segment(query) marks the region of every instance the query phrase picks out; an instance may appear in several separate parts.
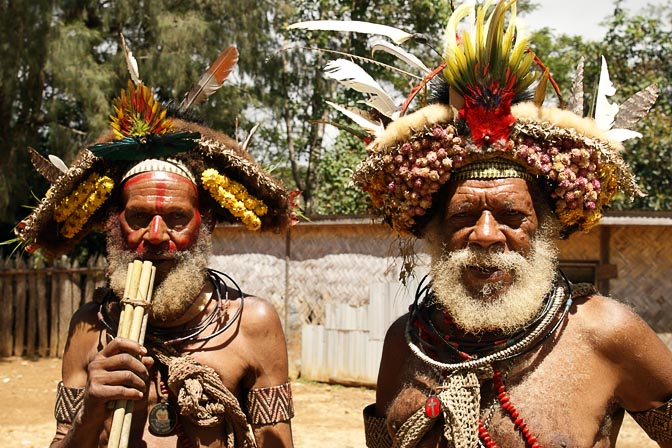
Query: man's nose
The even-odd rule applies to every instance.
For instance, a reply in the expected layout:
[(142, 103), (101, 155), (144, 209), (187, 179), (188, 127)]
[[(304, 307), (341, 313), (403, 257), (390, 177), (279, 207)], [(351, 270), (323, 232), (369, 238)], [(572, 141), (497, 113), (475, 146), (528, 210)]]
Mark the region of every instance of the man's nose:
[(485, 248), (489, 248), (496, 245), (504, 246), (506, 242), (506, 237), (502, 231), (499, 223), (494, 215), (489, 211), (484, 211), (474, 226), (469, 236), (469, 243)]
[(157, 245), (161, 244), (170, 240), (169, 229), (162, 217), (158, 215), (155, 215), (150, 222), (148, 230), (145, 234), (145, 240), (149, 243), (153, 245)]

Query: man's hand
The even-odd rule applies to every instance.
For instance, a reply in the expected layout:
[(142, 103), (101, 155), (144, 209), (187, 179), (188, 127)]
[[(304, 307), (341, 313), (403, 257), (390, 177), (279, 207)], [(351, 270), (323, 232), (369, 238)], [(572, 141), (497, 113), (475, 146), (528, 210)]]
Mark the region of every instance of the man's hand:
[(153, 364), (153, 358), (146, 356), (147, 350), (138, 343), (125, 338), (115, 338), (101, 350), (91, 354), (91, 359), (88, 365), (88, 372), (81, 416), (82, 423), (95, 422), (102, 424), (109, 415), (111, 408), (108, 403), (121, 399), (130, 400), (141, 400), (145, 395), (150, 378), (149, 370)]

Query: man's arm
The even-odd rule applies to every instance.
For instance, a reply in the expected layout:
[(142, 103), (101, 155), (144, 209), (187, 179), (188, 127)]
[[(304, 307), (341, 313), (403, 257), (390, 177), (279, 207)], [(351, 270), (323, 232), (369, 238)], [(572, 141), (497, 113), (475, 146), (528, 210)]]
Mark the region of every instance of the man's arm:
[[(645, 412), (661, 407), (665, 402), (672, 399), (672, 353), (643, 319), (627, 307), (604, 297), (593, 297), (585, 303), (591, 306), (591, 314), (600, 325), (605, 335), (601, 339), (600, 348), (608, 359), (615, 367), (617, 376), (616, 395), (620, 405), (626, 410), (632, 413)], [(662, 447), (672, 447), (672, 414), (665, 417), (663, 413), (657, 413), (659, 420), (656, 425), (656, 436), (647, 431)]]
[(402, 385), (401, 372), (410, 352), (405, 337), (405, 329), (408, 317), (409, 316), (405, 315), (395, 321), (388, 330), (385, 337), (377, 381), (376, 392), (375, 415), (381, 417), (385, 416), (390, 405), (398, 393)]
[(83, 398), (79, 407), (75, 409), (71, 421), (58, 421), (56, 434), (50, 448), (81, 447), (97, 447), (105, 422), (112, 412), (107, 407), (107, 402), (119, 399), (138, 400), (144, 395), (149, 377), (148, 370), (152, 363), (152, 359), (148, 357), (137, 359), (146, 354), (146, 350), (138, 344), (129, 340), (116, 338), (99, 350), (101, 332), (97, 326), (95, 304), (90, 303), (83, 306), (72, 318), (67, 342), (63, 358), (62, 373), (63, 388), (83, 389)]
[(252, 296), (245, 299), (243, 319), (243, 328), (253, 373), (249, 387), (247, 387), (246, 410), (251, 419), (255, 437), (259, 448), (289, 448), (293, 447), (290, 418), (294, 415), (288, 373), (288, 359), (286, 343), (280, 320), (274, 307), (267, 301)]

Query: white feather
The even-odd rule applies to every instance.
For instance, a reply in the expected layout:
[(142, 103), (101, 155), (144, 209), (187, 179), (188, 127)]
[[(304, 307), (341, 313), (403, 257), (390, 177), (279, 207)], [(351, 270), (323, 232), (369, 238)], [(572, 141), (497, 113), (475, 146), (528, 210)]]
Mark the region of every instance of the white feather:
[(68, 171), (68, 168), (64, 161), (57, 156), (49, 154), (48, 157), (52, 164), (57, 168), (64, 173)]
[(329, 101), (326, 101), (326, 103), (349, 118), (369, 133), (376, 136), (384, 131), (384, 126), (381, 121), (377, 123), (371, 120), (366, 117), (367, 113), (357, 108), (347, 108)]
[(429, 73), (431, 70), (418, 58), (400, 47), (385, 41), (381, 41), (375, 43), (372, 47), (372, 55), (381, 50), (386, 52), (396, 57), (412, 67), (419, 70), (425, 74)]
[(346, 59), (338, 59), (328, 63), (325, 67), (325, 76), (335, 80), (344, 85), (360, 92), (368, 94), (369, 98), (365, 103), (374, 108), (386, 116), (391, 117), (396, 112), (397, 108), (394, 102), (387, 92), (363, 69), (358, 65)]
[(254, 135), (258, 128), (260, 124), (261, 123), (258, 123), (253, 126), (243, 144), (242, 147), (246, 151), (251, 141), (252, 136)]
[(120, 34), (122, 45), (122, 47), (127, 64), (131, 79), (136, 86), (142, 83), (142, 82), (139, 76), (139, 71), (137, 61), (130, 50), (128, 48), (125, 41), (123, 34)]
[(611, 140), (621, 142), (633, 138), (641, 138), (642, 134), (638, 132), (626, 129), (614, 128), (616, 129), (611, 129), (606, 132), (607, 137)]
[(290, 25), (287, 29), (321, 30), (328, 31), (355, 32), (385, 36), (389, 38), (395, 43), (400, 44), (410, 39), (415, 35), (394, 27), (362, 21), (317, 20), (319, 21), (308, 21), (300, 22)]
[(615, 94), (616, 90), (610, 80), (606, 60), (602, 55), (602, 65), (596, 98), (595, 111), (595, 121), (598, 127), (603, 130), (609, 130), (613, 125), (615, 117), (619, 110), (619, 105), (609, 103), (607, 97)]

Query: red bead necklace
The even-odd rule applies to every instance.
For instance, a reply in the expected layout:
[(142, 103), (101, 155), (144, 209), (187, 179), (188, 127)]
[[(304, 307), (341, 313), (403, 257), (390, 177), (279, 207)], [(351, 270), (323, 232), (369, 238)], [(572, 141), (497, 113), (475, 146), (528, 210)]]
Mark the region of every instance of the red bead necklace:
[[(511, 403), (509, 394), (504, 384), (501, 372), (495, 369), (493, 376), (493, 387), (497, 394), (497, 398), (502, 407), (514, 424), (514, 428), (520, 432), (525, 442), (526, 448), (542, 448), (542, 445), (537, 442), (537, 438), (531, 432), (513, 404)], [(479, 437), (486, 448), (500, 448), (498, 444), (493, 440), (481, 419), (479, 419), (478, 426)]]

